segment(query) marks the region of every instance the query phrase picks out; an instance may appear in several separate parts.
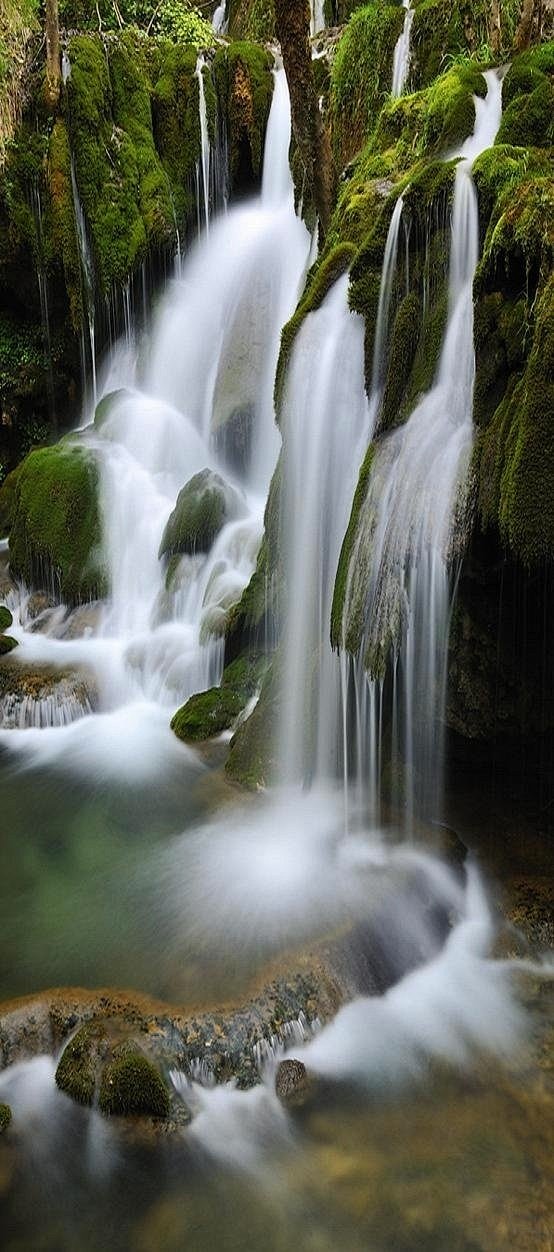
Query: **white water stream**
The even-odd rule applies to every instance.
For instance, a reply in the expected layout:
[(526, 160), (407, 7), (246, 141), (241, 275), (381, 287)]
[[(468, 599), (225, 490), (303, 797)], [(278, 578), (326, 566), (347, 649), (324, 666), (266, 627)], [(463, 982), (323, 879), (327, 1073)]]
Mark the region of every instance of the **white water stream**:
[(399, 97), (403, 93), (406, 83), (409, 69), (410, 55), (410, 40), (414, 14), (414, 10), (411, 6), (410, 0), (402, 0), (405, 15), (403, 28), (395, 46), (393, 60), (393, 75), (391, 93), (392, 97)]
[(405, 808), (407, 827), (411, 828), (415, 807), (432, 817), (440, 810), (443, 724), (446, 689), (446, 659), (450, 605), (450, 567), (458, 514), (463, 514), (463, 494), (473, 437), (472, 408), (474, 374), (473, 319), (473, 279), (477, 263), (479, 239), (477, 199), (471, 175), (472, 160), (493, 142), (501, 118), (501, 82), (496, 71), (488, 71), (486, 99), (475, 98), (476, 119), (474, 133), (460, 148), (454, 191), (447, 323), (434, 386), (420, 401), (406, 424), (382, 440), (376, 452), (358, 540), (351, 560), (345, 610), (345, 622), (359, 593), (358, 582), (364, 547), (369, 547), (369, 573), (365, 599), (365, 633), (355, 680), (357, 719), (362, 746), (360, 758), (363, 788), (368, 760), (375, 758), (381, 732), (382, 684), (367, 680), (365, 672), (381, 675), (391, 646), (396, 644), (393, 701), (393, 733), (405, 764)]
[[(391, 910), (393, 943), (421, 956), (418, 969), (398, 958), (402, 975), (384, 995), (359, 997), (307, 1043), (294, 1036), (293, 1049), (316, 1072), (367, 1084), (405, 1082), (436, 1058), (463, 1065), (475, 1048), (503, 1054), (516, 1043), (522, 1022), (510, 991), (510, 965), (489, 959), (494, 930), (487, 899), (474, 867), (463, 884), (455, 871), (410, 845), (387, 843), (378, 830), (345, 830), (343, 795), (335, 780), (347, 766), (344, 670), (328, 644), (332, 589), (359, 468), (380, 403), (391, 293), (403, 206), (399, 198), (392, 217), (384, 260), (369, 402), (364, 391), (364, 323), (348, 309), (348, 278), (341, 278), (303, 325), (292, 353), (284, 399), (283, 555), (287, 596), (284, 636), (280, 758), (286, 787), (261, 810), (231, 814), (170, 847), (163, 883), (164, 900), (182, 922), (183, 939), (217, 948), (305, 938), (332, 925), (365, 920), (385, 881), (404, 887), (412, 874), (424, 885), (419, 903), (400, 890)], [(272, 396), (281, 327), (295, 308), (310, 252), (310, 237), (295, 215), (289, 167), (290, 115), (285, 73), (278, 69), (266, 145), (261, 199), (214, 221), (191, 252), (161, 306), (148, 359), (138, 368), (128, 347), (112, 354), (103, 390), (119, 389), (96, 432), (82, 432), (99, 457), (107, 560), (114, 593), (87, 636), (71, 640), (15, 627), (22, 662), (92, 666), (99, 684), (101, 712), (58, 727), (1, 730), (0, 743), (20, 751), (22, 760), (128, 782), (160, 781), (170, 761), (197, 770), (201, 764), (169, 732), (169, 712), (190, 694), (220, 679), (223, 644), (205, 630), (238, 596), (254, 568), (266, 494), (279, 447)], [(416, 757), (413, 706), (433, 725), (440, 702), (448, 619), (448, 565), (455, 500), (471, 446), (471, 399), (473, 382), (472, 281), (477, 260), (478, 224), (470, 161), (493, 140), (500, 119), (500, 83), (491, 71), (486, 100), (476, 102), (476, 132), (461, 149), (454, 196), (448, 321), (436, 382), (404, 427), (383, 442), (372, 478), (373, 568), (365, 646), (379, 640), (397, 597), (407, 617), (399, 669), (405, 692), (404, 740), (408, 761)], [(289, 1143), (289, 1125), (270, 1084), (245, 1095), (230, 1088), (196, 1093), (197, 1117), (191, 1134), (205, 1151), (241, 1168), (258, 1170), (267, 1141)], [(172, 590), (158, 552), (163, 531), (182, 485), (203, 468), (218, 469), (238, 494), (241, 507), (207, 553), (183, 557)], [(24, 1126), (31, 1106), (53, 1097), (53, 1063), (40, 1060), (6, 1073), (0, 1087)], [(246, 434), (247, 454), (231, 470), (217, 433), (235, 421)], [(434, 728), (424, 746), (425, 770), (436, 773), (440, 755)], [(429, 900), (450, 920), (444, 945)], [(316, 784), (306, 796), (296, 786), (309, 776)], [(209, 177), (203, 160), (204, 213)]]
[[(286, 76), (281, 68), (275, 72), (275, 89), (268, 126), (261, 197), (217, 218), (184, 260), (181, 272), (163, 300), (154, 329), (149, 359), (138, 364), (129, 343), (116, 347), (107, 364), (101, 393), (114, 392), (99, 430), (85, 429), (82, 439), (95, 450), (100, 469), (104, 545), (112, 595), (86, 637), (69, 641), (16, 627), (21, 662), (91, 666), (97, 676), (101, 711), (137, 721), (152, 716), (152, 735), (158, 736), (159, 708), (164, 719), (192, 693), (219, 682), (223, 657), (221, 630), (227, 609), (238, 600), (253, 571), (262, 533), (265, 498), (280, 446), (273, 411), (273, 386), (281, 328), (296, 306), (308, 259), (311, 238), (294, 211), (292, 179), (289, 171), (290, 113)], [(208, 553), (183, 556), (170, 590), (166, 588), (166, 565), (159, 557), (160, 540), (180, 489), (202, 469), (217, 470), (228, 483), (239, 503)], [(98, 719), (79, 721), (59, 748), (66, 758), (83, 733), (90, 745)], [(225, 460), (236, 420), (241, 427), (242, 462), (230, 466)], [(202, 182), (206, 214), (209, 155), (203, 147)], [(23, 748), (27, 731), (10, 744)], [(56, 743), (56, 728), (44, 731)]]

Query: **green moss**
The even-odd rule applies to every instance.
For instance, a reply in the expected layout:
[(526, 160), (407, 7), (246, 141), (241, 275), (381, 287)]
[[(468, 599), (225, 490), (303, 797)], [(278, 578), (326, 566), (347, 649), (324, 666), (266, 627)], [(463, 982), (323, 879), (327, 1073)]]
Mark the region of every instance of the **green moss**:
[(551, 275), (537, 301), (533, 339), (525, 371), (518, 380), (512, 379), (505, 396), (481, 438), (479, 446), (479, 503), (484, 525), (496, 524), (502, 536), (513, 552), (525, 565), (532, 566), (554, 559), (554, 499), (552, 491), (554, 472), (554, 279)]
[(337, 245), (321, 257), (309, 273), (305, 290), (293, 316), (283, 329), (281, 337), (281, 348), (276, 372), (275, 393), (275, 403), (278, 416), (280, 412), (287, 369), (295, 339), (306, 316), (311, 312), (319, 308), (328, 292), (337, 279), (348, 269), (356, 252), (352, 244), (346, 242)]
[(234, 723), (242, 710), (244, 703), (238, 693), (231, 688), (216, 687), (191, 696), (184, 706), (177, 711), (171, 722), (171, 728), (178, 738), (186, 742), (195, 742), (204, 741), (220, 734)]
[(161, 1118), (168, 1117), (170, 1106), (168, 1090), (158, 1070), (149, 1059), (130, 1045), (122, 1045), (103, 1071), (99, 1094), (99, 1108), (106, 1115), (145, 1115)]
[(364, 140), (373, 128), (379, 110), (390, 90), (392, 61), (395, 43), (402, 29), (404, 17), (401, 7), (375, 0), (372, 4), (365, 5), (353, 14), (340, 40), (332, 66), (330, 104), (333, 145), (337, 162), (340, 168), (360, 149)]
[(270, 784), (275, 779), (276, 769), (274, 746), (274, 732), (277, 721), (278, 677), (278, 666), (275, 658), (265, 676), (258, 701), (249, 718), (240, 724), (232, 738), (225, 767), (226, 774), (230, 779), (246, 789), (255, 791)]
[(392, 328), (380, 423), (381, 429), (387, 429), (396, 423), (402, 411), (402, 402), (405, 395), (418, 346), (422, 314), (421, 301), (418, 292), (410, 291), (401, 302), (397, 311)]
[(363, 621), (361, 614), (349, 618), (347, 636), (345, 639), (345, 624), (344, 619), (345, 601), (351, 560), (358, 533), (363, 506), (367, 495), (375, 451), (375, 445), (370, 443), (361, 467), (348, 525), (342, 545), (336, 575), (331, 614), (331, 643), (334, 648), (340, 648), (344, 643), (349, 651), (356, 652), (360, 644)]
[(70, 603), (97, 597), (105, 591), (105, 578), (99, 559), (101, 533), (98, 506), (98, 474), (93, 456), (81, 448), (64, 442), (31, 452), (19, 469), (15, 490), (15, 503), (10, 535), (10, 565), (15, 575), (24, 579), (29, 585), (54, 584), (63, 600)]
[(77, 237), (71, 177), (71, 156), (66, 125), (59, 117), (54, 124), (50, 138), (48, 156), (48, 182), (50, 196), (48, 214), (46, 221), (46, 235), (52, 258), (56, 257), (62, 261), (66, 287), (69, 299), (72, 324), (76, 330), (80, 327), (83, 315), (84, 295), (82, 291), (82, 278)]
[(0, 605), (0, 632), (3, 632), (11, 626), (13, 622), (13, 616), (9, 609), (4, 605)]
[(19, 475), (21, 470), (21, 466), (17, 466), (5, 479), (0, 488), (0, 535), (3, 537), (9, 534), (12, 524), (15, 512), (17, 497), (17, 486)]
[(79, 1103), (85, 1105), (92, 1105), (94, 1101), (100, 1065), (107, 1052), (106, 1026), (99, 1022), (89, 1022), (78, 1030), (71, 1040), (66, 1044), (56, 1070), (55, 1081), (60, 1090)]
[(235, 183), (240, 173), (244, 176), (243, 157), (245, 145), (248, 151), (252, 177), (256, 180), (261, 173), (265, 132), (269, 115), (273, 90), (273, 59), (269, 51), (253, 43), (239, 41), (220, 47), (215, 54), (213, 72), (220, 102), (227, 117), (231, 178)]
[(249, 700), (259, 688), (267, 668), (266, 657), (253, 654), (246, 653), (238, 657), (225, 668), (220, 686), (194, 695), (185, 704), (173, 717), (171, 727), (178, 738), (186, 742), (197, 742), (206, 740), (222, 733), (233, 725)]
[(241, 501), (236, 492), (217, 474), (212, 471), (205, 469), (194, 476), (179, 493), (175, 507), (167, 522), (160, 544), (159, 557), (187, 553), (208, 552), (226, 521), (238, 516), (241, 510)]
[(0, 637), (0, 656), (6, 655), (15, 649), (18, 645), (18, 641), (13, 638), (13, 637), (2, 634)]
[(99, 285), (106, 292), (113, 283), (123, 284), (149, 250), (167, 244), (174, 236), (176, 209), (181, 217), (191, 211), (190, 190), (187, 186), (199, 148), (198, 85), (194, 79), (196, 56), (193, 49), (181, 49), (165, 40), (152, 44), (130, 28), (104, 42), (91, 34), (73, 37), (69, 49), (72, 71), (67, 84), (68, 120), (78, 188), (90, 234)]
[(12, 1116), (10, 1105), (2, 1102), (0, 1105), (0, 1134), (7, 1130), (11, 1122)]
[(275, 38), (275, 16), (272, 0), (230, 0), (227, 7), (228, 29), (230, 37), (235, 40), (247, 40), (262, 43), (272, 42)]

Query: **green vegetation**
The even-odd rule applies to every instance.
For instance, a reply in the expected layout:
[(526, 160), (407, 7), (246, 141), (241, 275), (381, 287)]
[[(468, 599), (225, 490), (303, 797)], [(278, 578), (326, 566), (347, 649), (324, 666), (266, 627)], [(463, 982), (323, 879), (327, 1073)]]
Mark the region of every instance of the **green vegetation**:
[(153, 35), (162, 35), (182, 43), (192, 43), (199, 47), (210, 47), (213, 42), (213, 31), (210, 22), (203, 18), (199, 8), (184, 0), (118, 0), (117, 6), (109, 0), (59, 0), (60, 23), (68, 29), (84, 31), (107, 31), (120, 32), (122, 22), (125, 27), (134, 27)]
[(0, 1105), (0, 1134), (7, 1130), (11, 1122), (12, 1116), (11, 1110), (9, 1105), (2, 1102)]
[(213, 66), (214, 83), (228, 123), (230, 166), (231, 178), (235, 183), (240, 176), (245, 177), (244, 156), (246, 151), (250, 168), (250, 181), (255, 181), (261, 175), (264, 139), (273, 91), (273, 57), (269, 51), (252, 43), (240, 41), (220, 48), (216, 51)]
[(178, 738), (186, 742), (201, 742), (218, 735), (232, 726), (260, 685), (267, 666), (266, 658), (253, 655), (242, 655), (227, 666), (222, 676), (221, 685), (191, 696), (186, 703), (173, 717), (171, 727)]
[(0, 605), (0, 656), (5, 655), (18, 646), (17, 641), (4, 633), (13, 624), (13, 617), (9, 609), (5, 605)]
[(102, 1113), (109, 1115), (146, 1115), (158, 1118), (167, 1118), (170, 1108), (168, 1088), (154, 1064), (131, 1044), (123, 1044), (114, 1050), (113, 1058), (105, 1067), (102, 1074), (99, 1093), (99, 1106)]
[(94, 1101), (100, 1066), (108, 1051), (106, 1027), (102, 1022), (92, 1021), (81, 1027), (65, 1046), (56, 1070), (55, 1079), (57, 1086), (78, 1103), (85, 1105), (92, 1105)]
[(18, 470), (14, 493), (10, 538), (10, 566), (15, 575), (24, 579), (28, 584), (49, 587), (54, 586), (63, 600), (69, 603), (96, 598), (105, 592), (105, 578), (100, 555), (101, 535), (97, 493), (97, 468), (93, 456), (84, 449), (63, 441), (57, 445), (31, 452)]
[(175, 507), (168, 520), (161, 540), (159, 552), (160, 558), (186, 553), (208, 552), (225, 523), (240, 515), (242, 511), (242, 503), (238, 493), (215, 472), (205, 469), (195, 475), (179, 493)]
[(278, 416), (281, 408), (286, 372), (294, 343), (305, 317), (311, 312), (319, 308), (335, 281), (348, 270), (356, 251), (351, 243), (345, 242), (336, 245), (314, 264), (308, 276), (305, 289), (295, 313), (283, 329), (281, 337), (281, 346), (276, 375), (275, 390), (275, 402)]
[(363, 624), (363, 605), (358, 603), (354, 612), (349, 608), (348, 633), (344, 639), (344, 613), (351, 561), (359, 530), (363, 506), (367, 496), (375, 450), (374, 444), (370, 444), (361, 467), (349, 521), (343, 542), (337, 568), (331, 614), (331, 643), (334, 648), (341, 648), (344, 644), (349, 652), (356, 652), (360, 644)]
[(332, 67), (330, 105), (334, 150), (338, 165), (342, 166), (359, 151), (365, 138), (373, 128), (378, 113), (390, 91), (392, 61), (395, 43), (402, 29), (404, 15), (400, 6), (373, 0), (372, 4), (365, 5), (354, 13), (339, 43)]

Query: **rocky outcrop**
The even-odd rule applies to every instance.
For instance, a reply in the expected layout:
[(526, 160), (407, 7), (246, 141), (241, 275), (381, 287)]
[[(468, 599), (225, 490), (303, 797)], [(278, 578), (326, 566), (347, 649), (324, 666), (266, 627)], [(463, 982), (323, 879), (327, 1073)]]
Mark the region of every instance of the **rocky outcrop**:
[(217, 473), (209, 469), (204, 469), (195, 475), (180, 491), (174, 508), (168, 520), (161, 540), (159, 552), (159, 558), (209, 552), (215, 539), (226, 523), (241, 516), (245, 510), (244, 502), (238, 492)]

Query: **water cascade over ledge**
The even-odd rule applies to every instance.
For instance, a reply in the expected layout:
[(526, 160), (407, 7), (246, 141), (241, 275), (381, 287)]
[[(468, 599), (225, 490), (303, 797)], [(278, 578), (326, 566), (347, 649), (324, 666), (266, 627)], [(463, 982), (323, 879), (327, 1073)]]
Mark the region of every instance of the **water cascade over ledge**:
[[(344, 614), (345, 631), (353, 614), (362, 611), (366, 625), (350, 691), (355, 707), (353, 718), (358, 728), (358, 789), (364, 791), (368, 765), (380, 752), (383, 715), (383, 685), (390, 649), (393, 654), (391, 744), (394, 758), (399, 753), (404, 763), (404, 803), (406, 824), (410, 829), (415, 811), (433, 817), (440, 815), (443, 728), (446, 691), (446, 662), (450, 608), (450, 567), (455, 548), (457, 523), (463, 528), (466, 482), (473, 436), (472, 407), (475, 366), (473, 340), (473, 280), (478, 258), (479, 235), (477, 201), (470, 170), (474, 158), (493, 142), (501, 117), (501, 81), (496, 71), (487, 71), (487, 98), (475, 100), (476, 120), (474, 133), (460, 149), (454, 184), (447, 322), (434, 387), (420, 400), (406, 424), (382, 439), (377, 447), (358, 534), (350, 562)], [(376, 793), (369, 797), (374, 812), (379, 809)]]

